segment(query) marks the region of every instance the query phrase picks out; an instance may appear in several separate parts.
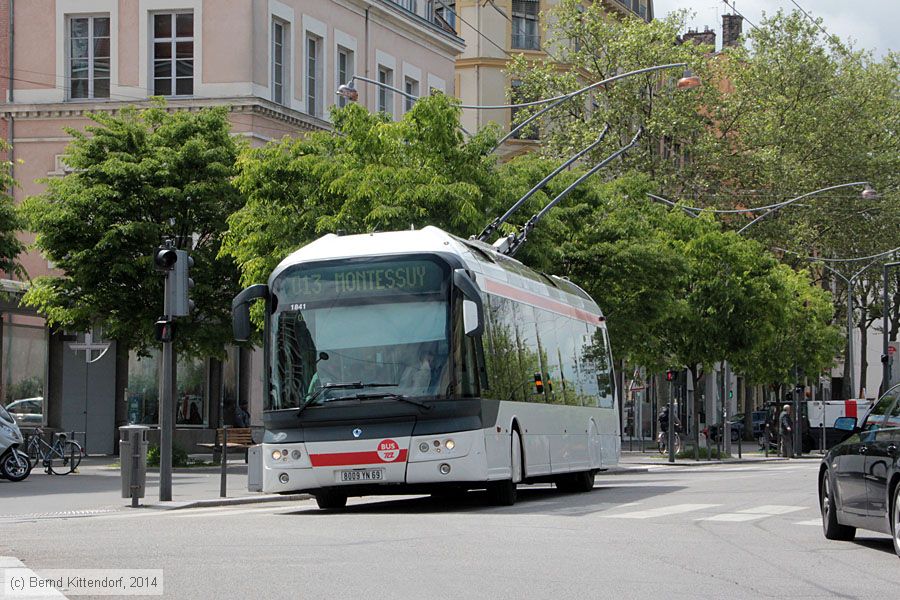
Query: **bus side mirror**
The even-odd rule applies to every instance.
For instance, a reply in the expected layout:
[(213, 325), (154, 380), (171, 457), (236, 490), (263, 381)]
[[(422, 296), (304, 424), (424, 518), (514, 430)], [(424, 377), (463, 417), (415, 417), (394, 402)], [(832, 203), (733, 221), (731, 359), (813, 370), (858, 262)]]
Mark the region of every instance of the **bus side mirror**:
[(476, 337), (482, 334), (484, 326), (484, 316), (483, 303), (479, 288), (465, 269), (454, 269), (453, 276), (454, 285), (461, 291), (464, 296), (462, 310), (463, 308), (463, 322), (465, 334), (470, 337)]
[(252, 333), (249, 308), (251, 303), (256, 300), (262, 298), (267, 298), (269, 294), (268, 286), (264, 284), (255, 284), (241, 291), (234, 299), (232, 303), (233, 332), (235, 340), (241, 342), (248, 341)]
[(834, 429), (840, 431), (850, 433), (855, 430), (857, 425), (857, 421), (855, 417), (840, 417), (835, 420), (834, 425)]

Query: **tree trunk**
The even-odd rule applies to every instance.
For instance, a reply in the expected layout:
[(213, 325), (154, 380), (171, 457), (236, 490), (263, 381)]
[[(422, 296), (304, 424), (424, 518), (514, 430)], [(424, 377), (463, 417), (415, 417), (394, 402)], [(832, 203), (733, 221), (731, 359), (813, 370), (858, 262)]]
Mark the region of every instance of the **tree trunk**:
[(692, 401), (693, 406), (692, 431), (692, 439), (694, 447), (694, 459), (699, 462), (699, 404), (698, 399), (699, 395), (697, 392), (700, 375), (698, 372), (696, 363), (693, 365), (688, 365), (687, 369), (692, 380), (694, 389)]

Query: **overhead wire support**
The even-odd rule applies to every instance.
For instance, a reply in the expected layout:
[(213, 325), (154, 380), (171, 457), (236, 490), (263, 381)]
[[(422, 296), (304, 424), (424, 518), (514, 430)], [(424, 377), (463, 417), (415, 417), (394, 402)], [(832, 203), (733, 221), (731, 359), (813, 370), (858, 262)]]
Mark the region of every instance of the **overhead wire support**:
[(608, 123), (596, 140), (586, 147), (568, 159), (535, 185), (502, 215), (487, 225), (477, 237), (479, 241), (487, 241), (494, 232), (504, 223), (532, 196), (556, 176), (594, 148), (600, 144), (605, 137), (609, 129)]
[(629, 143), (617, 150), (593, 167), (571, 184), (536, 214), (532, 216), (529, 220), (520, 230), (518, 234), (512, 234), (495, 242), (494, 247), (500, 253), (513, 256), (527, 240), (528, 235), (542, 218), (555, 206), (569, 195), (577, 186), (635, 145), (644, 131), (641, 125)]

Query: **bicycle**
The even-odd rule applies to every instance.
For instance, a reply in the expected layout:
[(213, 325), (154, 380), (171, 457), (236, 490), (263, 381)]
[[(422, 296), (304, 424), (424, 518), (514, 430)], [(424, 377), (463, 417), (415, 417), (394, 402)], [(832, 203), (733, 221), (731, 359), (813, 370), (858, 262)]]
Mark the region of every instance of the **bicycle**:
[(43, 440), (43, 428), (36, 428), (28, 437), (25, 443), (25, 451), (35, 468), (40, 462), (47, 473), (61, 476), (66, 475), (76, 470), (84, 455), (84, 450), (77, 441), (69, 440), (65, 433), (55, 433), (52, 445)]
[[(658, 450), (660, 454), (667, 454), (668, 431), (660, 431), (657, 437)], [(675, 454), (678, 454), (682, 448), (681, 439), (679, 434), (676, 430), (673, 434)]]

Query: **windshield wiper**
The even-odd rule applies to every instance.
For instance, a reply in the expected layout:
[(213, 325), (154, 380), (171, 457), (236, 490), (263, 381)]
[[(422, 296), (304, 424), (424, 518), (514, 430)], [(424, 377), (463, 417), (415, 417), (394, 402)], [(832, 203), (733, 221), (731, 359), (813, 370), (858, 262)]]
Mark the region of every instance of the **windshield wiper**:
[(394, 399), (412, 404), (423, 408), (427, 410), (432, 410), (433, 406), (412, 399), (405, 395), (389, 392), (385, 393), (357, 394), (340, 399), (354, 400), (352, 399), (359, 400), (380, 399), (387, 398)]
[(309, 406), (317, 401), (317, 400), (325, 391), (335, 389), (358, 389), (382, 387), (398, 387), (397, 383), (364, 383), (359, 381), (357, 382), (333, 383), (327, 383), (313, 393), (300, 407), (298, 411), (298, 416)]

